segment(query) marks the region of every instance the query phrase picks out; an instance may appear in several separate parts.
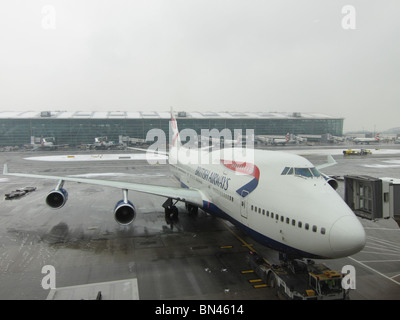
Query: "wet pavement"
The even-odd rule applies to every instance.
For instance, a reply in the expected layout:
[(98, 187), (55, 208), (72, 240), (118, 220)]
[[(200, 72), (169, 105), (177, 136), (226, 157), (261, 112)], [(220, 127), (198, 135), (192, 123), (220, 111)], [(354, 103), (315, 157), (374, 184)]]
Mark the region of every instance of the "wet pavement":
[[(130, 279), (137, 279), (139, 299), (278, 299), (270, 288), (254, 288), (249, 282), (254, 275), (243, 275), (240, 271), (248, 269), (244, 258), (247, 252), (238, 236), (270, 259), (276, 259), (277, 253), (256, 243), (230, 224), (200, 211), (196, 215), (188, 214), (182, 204), (177, 204), (180, 211), (179, 221), (172, 226), (165, 221), (162, 206), (165, 198), (129, 191), (129, 198), (134, 204), (138, 212), (136, 219), (130, 226), (120, 226), (115, 222), (112, 211), (118, 200), (122, 199), (122, 192), (118, 189), (74, 183), (64, 184), (70, 196), (67, 204), (59, 210), (53, 210), (46, 206), (45, 197), (56, 185), (56, 181), (38, 180), (0, 175), (0, 295), (0, 299), (46, 299), (50, 291), (42, 288), (43, 266), (50, 265), (55, 267), (57, 288), (102, 282)], [(328, 265), (339, 270), (345, 265), (354, 265), (357, 272), (357, 290), (351, 293), (353, 299), (400, 299), (400, 233), (396, 224), (391, 221), (374, 222), (362, 219), (367, 235), (367, 246), (363, 251), (350, 258), (326, 261)], [(113, 179), (131, 182), (179, 186), (165, 165), (149, 165), (144, 161), (114, 160), (90, 162), (49, 162), (25, 160), (26, 157), (67, 154), (59, 152), (15, 153), (1, 153), (1, 166), (6, 161), (10, 172), (23, 172), (58, 175), (88, 175), (97, 179)], [(400, 153), (384, 154), (352, 158), (335, 155), (338, 165), (324, 169), (324, 173), (341, 176), (347, 174), (366, 174), (376, 177), (387, 177), (400, 178)], [(3, 194), (24, 186), (34, 186), (38, 189), (17, 200), (4, 200)], [(326, 156), (318, 153), (305, 156), (316, 164), (326, 162)], [(343, 183), (340, 183), (339, 193), (343, 194)]]

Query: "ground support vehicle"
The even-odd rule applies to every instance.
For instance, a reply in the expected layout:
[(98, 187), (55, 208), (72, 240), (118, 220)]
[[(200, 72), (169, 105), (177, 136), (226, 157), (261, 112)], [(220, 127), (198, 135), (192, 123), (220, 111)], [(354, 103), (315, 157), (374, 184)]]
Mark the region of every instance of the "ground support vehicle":
[(23, 187), (25, 188), (20, 188), (7, 194), (5, 194), (5, 200), (8, 200), (17, 199), (27, 194), (28, 193), (36, 190), (36, 187)]
[(247, 257), (249, 264), (257, 275), (270, 287), (276, 289), (280, 299), (291, 300), (341, 300), (348, 299), (349, 290), (342, 289), (342, 274), (332, 270), (323, 264), (318, 264), (311, 260), (306, 260), (292, 259), (285, 261), (278, 265), (271, 264), (255, 252), (250, 252)]
[(349, 156), (354, 155), (359, 156), (363, 156), (372, 154), (373, 153), (369, 150), (365, 149), (356, 150), (348, 149), (349, 150), (344, 150), (343, 153), (344, 156)]

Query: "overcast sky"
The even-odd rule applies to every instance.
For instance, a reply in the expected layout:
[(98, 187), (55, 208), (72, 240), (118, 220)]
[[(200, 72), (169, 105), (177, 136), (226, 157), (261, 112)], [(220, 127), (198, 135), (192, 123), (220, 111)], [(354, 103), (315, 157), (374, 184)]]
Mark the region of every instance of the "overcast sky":
[[(337, 0), (105, 0), (1, 0), (0, 5), (0, 111), (54, 110), (85, 111), (168, 111), (171, 105), (178, 111), (246, 111), (317, 112), (345, 118), (345, 131), (354, 129), (379, 130), (400, 126), (400, 2), (396, 0), (373, 1)], [(349, 4), (355, 11), (342, 9)]]

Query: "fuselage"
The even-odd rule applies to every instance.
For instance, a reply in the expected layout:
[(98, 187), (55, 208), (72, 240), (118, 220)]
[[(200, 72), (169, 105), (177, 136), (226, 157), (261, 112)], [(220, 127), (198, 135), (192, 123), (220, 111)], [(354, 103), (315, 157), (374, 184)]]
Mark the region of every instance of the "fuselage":
[(313, 164), (303, 157), (283, 152), (248, 149), (246, 155), (235, 153), (235, 149), (224, 149), (211, 152), (183, 148), (175, 149), (170, 152), (170, 164), (171, 170), (182, 186), (199, 190), (204, 196), (202, 209), (209, 213), (228, 220), (245, 231), (250, 236), (260, 243), (282, 252), (309, 258), (337, 258), (351, 255), (360, 251), (365, 246), (365, 231), (352, 211), (318, 171)]

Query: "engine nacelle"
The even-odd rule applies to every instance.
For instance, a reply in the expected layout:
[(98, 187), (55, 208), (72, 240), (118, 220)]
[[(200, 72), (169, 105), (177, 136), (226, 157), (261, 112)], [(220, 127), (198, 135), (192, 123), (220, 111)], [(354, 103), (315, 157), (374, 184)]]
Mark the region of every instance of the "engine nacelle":
[(136, 216), (136, 210), (133, 204), (129, 201), (125, 202), (124, 200), (120, 200), (116, 205), (114, 211), (114, 215), (115, 219), (119, 224), (124, 225), (128, 225), (133, 222)]
[(64, 206), (66, 202), (68, 199), (68, 193), (65, 189), (61, 188), (58, 189), (50, 191), (46, 198), (46, 204), (52, 208), (54, 209), (58, 209)]
[(337, 190), (338, 186), (338, 184), (337, 180), (334, 179), (324, 174), (322, 174), (322, 175), (331, 187), (335, 190)]

